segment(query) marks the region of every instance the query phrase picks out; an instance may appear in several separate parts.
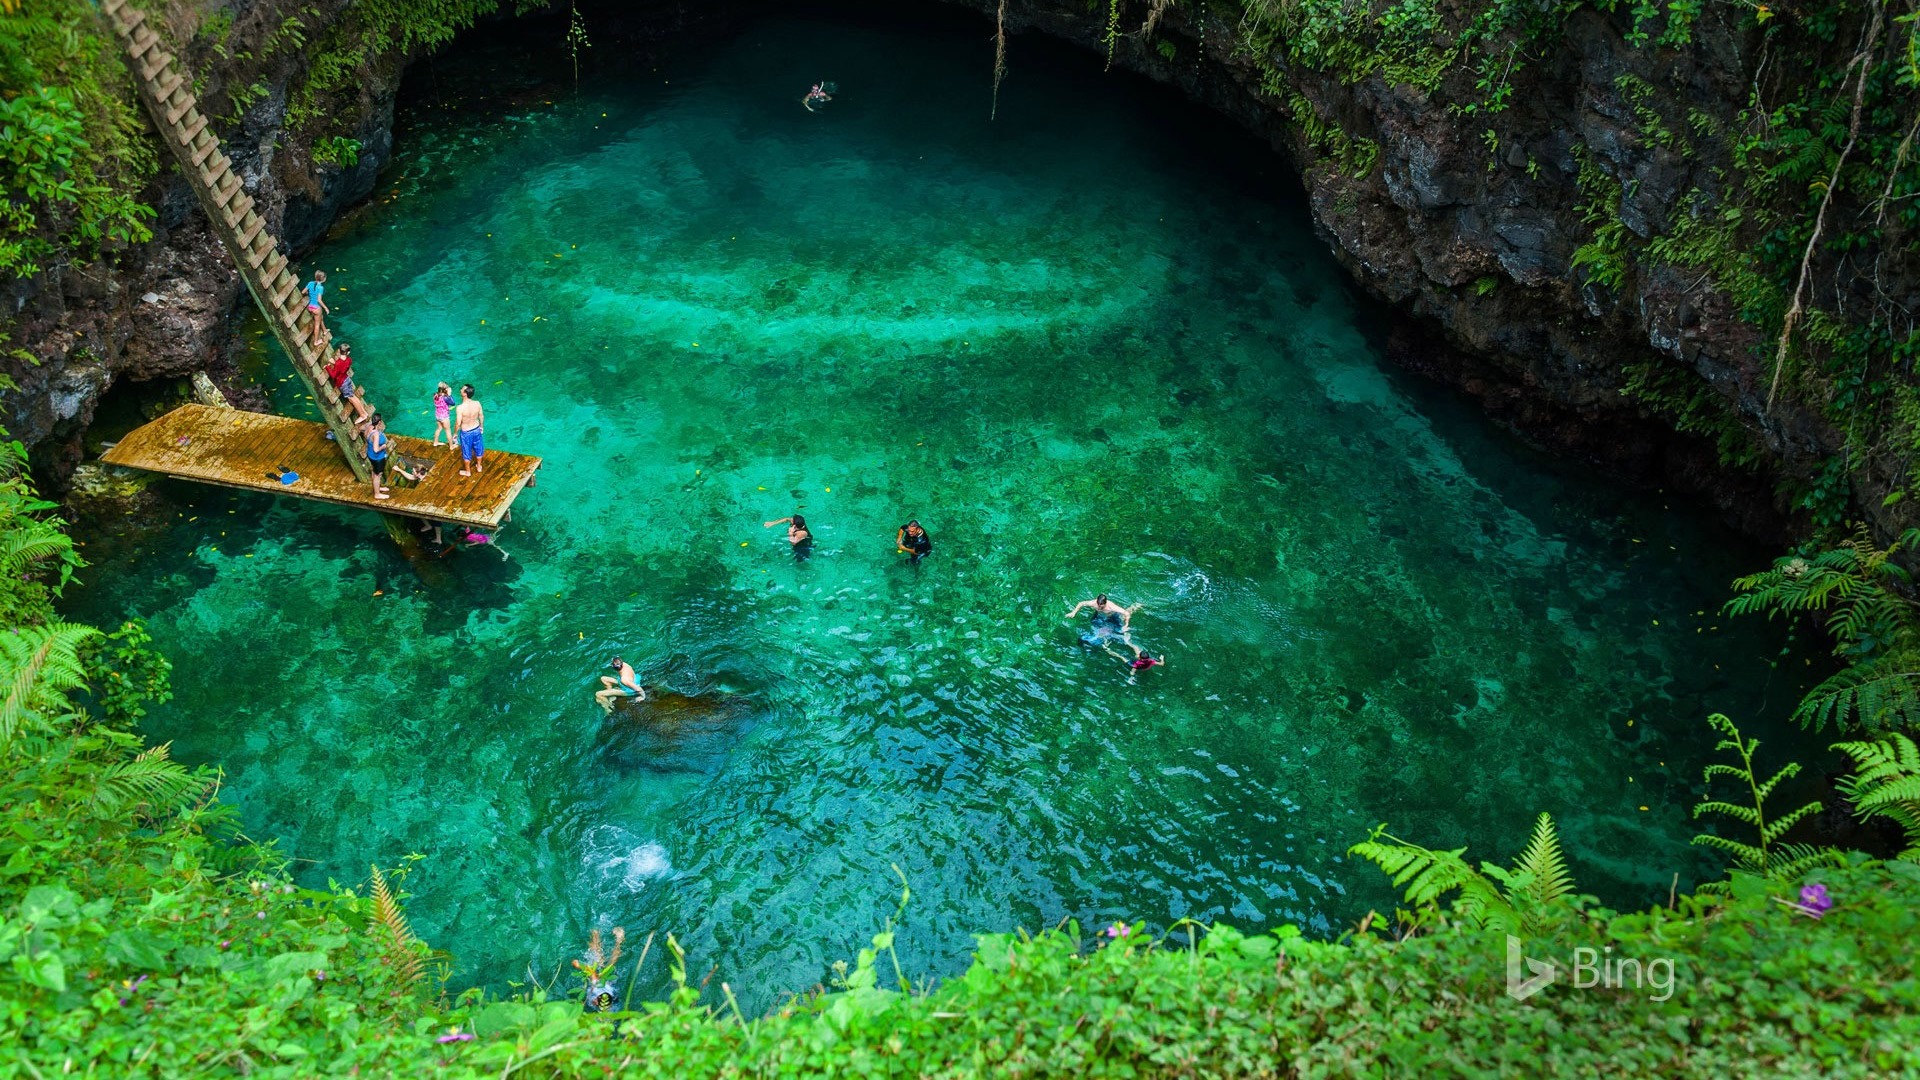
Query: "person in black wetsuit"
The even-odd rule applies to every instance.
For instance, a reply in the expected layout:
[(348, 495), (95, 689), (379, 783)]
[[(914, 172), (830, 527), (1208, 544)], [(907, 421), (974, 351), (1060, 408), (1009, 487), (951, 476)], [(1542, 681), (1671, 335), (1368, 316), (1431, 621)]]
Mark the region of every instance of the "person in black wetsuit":
[(908, 522), (899, 528), (896, 537), (897, 551), (910, 554), (910, 562), (916, 565), (932, 551), (931, 539), (916, 519)]
[(1106, 647), (1110, 641), (1119, 640), (1132, 648), (1136, 657), (1142, 656), (1142, 651), (1130, 638), (1130, 616), (1139, 610), (1141, 605), (1123, 606), (1112, 600), (1104, 592), (1089, 600), (1084, 600), (1072, 606), (1065, 616), (1070, 622), (1082, 609), (1092, 609), (1092, 624), (1089, 631), (1081, 635), (1082, 643), (1092, 647)]

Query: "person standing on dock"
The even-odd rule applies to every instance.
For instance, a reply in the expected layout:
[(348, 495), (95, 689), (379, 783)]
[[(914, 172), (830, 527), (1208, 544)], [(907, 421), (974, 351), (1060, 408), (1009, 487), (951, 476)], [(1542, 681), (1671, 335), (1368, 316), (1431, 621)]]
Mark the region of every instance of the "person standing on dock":
[(433, 397), (433, 404), (436, 423), (432, 438), (432, 446), (440, 446), (442, 431), (446, 436), (446, 445), (451, 449), (455, 444), (455, 437), (451, 424), (452, 390), (446, 382), (440, 382)]
[(483, 411), (472, 386), (468, 384), (461, 387), (462, 399), (456, 411), (457, 436), (463, 461), (467, 467), (460, 471), (460, 476), (468, 476), (475, 472), (483, 472), (482, 461), (484, 454)]
[(313, 342), (317, 347), (323, 343), (324, 325), (324, 315), (330, 313), (330, 309), (323, 300), (325, 288), (326, 275), (324, 271), (316, 269), (310, 282), (303, 286), (307, 296), (307, 309), (313, 318)]
[(372, 416), (368, 429), (367, 450), (370, 477), (375, 498), (381, 500), (391, 498), (383, 484), (383, 479), (392, 444), (385, 432), (384, 419), (377, 413)]

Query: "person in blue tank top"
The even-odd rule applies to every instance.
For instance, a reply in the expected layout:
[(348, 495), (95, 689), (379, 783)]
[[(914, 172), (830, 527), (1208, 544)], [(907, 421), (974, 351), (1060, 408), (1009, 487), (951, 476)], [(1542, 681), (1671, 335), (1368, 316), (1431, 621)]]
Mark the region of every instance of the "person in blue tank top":
[(324, 325), (324, 315), (330, 313), (330, 309), (322, 299), (325, 289), (326, 273), (315, 269), (312, 280), (303, 287), (307, 297), (307, 309), (313, 318), (313, 342), (317, 345), (323, 343)]
[(370, 476), (375, 498), (381, 500), (389, 499), (388, 489), (382, 484), (388, 458), (391, 451), (391, 442), (384, 429), (384, 421), (380, 413), (374, 413), (368, 428), (367, 449)]

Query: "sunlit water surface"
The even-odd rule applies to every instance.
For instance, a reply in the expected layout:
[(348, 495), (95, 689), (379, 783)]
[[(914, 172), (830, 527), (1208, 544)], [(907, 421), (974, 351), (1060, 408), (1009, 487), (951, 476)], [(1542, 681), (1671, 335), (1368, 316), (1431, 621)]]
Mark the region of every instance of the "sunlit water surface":
[[(1687, 840), (1708, 711), (1775, 716), (1792, 695), (1714, 613), (1750, 553), (1699, 522), (1542, 462), (1452, 398), (1383, 367), (1373, 310), (1358, 302), (1312, 234), (1283, 169), (1213, 122), (1078, 55), (1024, 38), (995, 122), (986, 122), (989, 50), (978, 28), (775, 19), (654, 63), (638, 52), (571, 82), (509, 85), (508, 104), (466, 101), (456, 88), (514, 66), (475, 46), (416, 76), (397, 159), (372, 206), (320, 252), (338, 325), (394, 429), (425, 436), (436, 379), (479, 387), (494, 447), (543, 455), (547, 465), (493, 550), (463, 552), (423, 578), (400, 559), (371, 515), (170, 484), (182, 515), (160, 536), (96, 539), (82, 616), (144, 615), (174, 661), (178, 698), (148, 725), (188, 760), (219, 763), (252, 835), (279, 838), (305, 882), (352, 881), (419, 851), (410, 913), (421, 934), (457, 955), (460, 983), (547, 977), (598, 926), (672, 932), (756, 1005), (814, 984), (894, 910), (898, 866), (915, 890), (900, 942), (911, 974), (954, 973), (978, 932), (1122, 917), (1215, 919), (1331, 935), (1392, 898), (1377, 872), (1343, 854), (1381, 820), (1405, 837), (1509, 857), (1540, 809), (1557, 815), (1585, 887), (1618, 904), (1642, 904), (1718, 866)], [(1103, 589), (1140, 605), (1137, 640), (1169, 663), (1136, 679), (1062, 621), (1067, 604)], [(648, 686), (702, 697), (695, 707), (600, 714), (589, 693), (611, 652), (638, 658)], [(801, 510), (820, 538), (804, 564), (761, 521)], [(917, 570), (894, 555), (893, 531), (916, 515), (938, 547)], [(800, 109), (798, 91), (825, 74), (843, 95), (819, 116)]]

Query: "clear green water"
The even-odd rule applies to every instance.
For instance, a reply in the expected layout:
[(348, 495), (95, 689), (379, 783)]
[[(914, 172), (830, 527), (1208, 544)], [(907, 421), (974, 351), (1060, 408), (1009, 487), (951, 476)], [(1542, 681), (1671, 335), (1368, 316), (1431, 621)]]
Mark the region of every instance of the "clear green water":
[[(150, 722), (186, 759), (220, 763), (253, 835), (279, 838), (309, 880), (363, 881), (368, 863), (428, 855), (410, 884), (417, 929), (459, 957), (458, 979), (499, 984), (572, 956), (592, 926), (671, 931), (754, 1003), (815, 983), (892, 909), (897, 863), (916, 890), (902, 942), (911, 973), (951, 974), (978, 932), (1109, 917), (1204, 918), (1333, 934), (1391, 896), (1343, 851), (1382, 819), (1406, 837), (1509, 855), (1539, 809), (1558, 815), (1586, 886), (1618, 904), (1641, 904), (1718, 866), (1687, 842), (1707, 710), (1774, 717), (1793, 695), (1757, 658), (1773, 645), (1714, 626), (1727, 579), (1756, 557), (1710, 526), (1539, 461), (1458, 402), (1382, 366), (1372, 310), (1353, 299), (1272, 160), (1234, 156), (1242, 137), (1076, 55), (1025, 40), (996, 125), (984, 123), (987, 53), (976, 30), (779, 19), (682, 53), (670, 67), (594, 73), (575, 99), (533, 81), (505, 108), (455, 98), (459, 74), (512, 69), (487, 50), (439, 60), (433, 93), (413, 103), (385, 199), (323, 250), (337, 321), (395, 429), (424, 435), (436, 379), (479, 385), (494, 446), (543, 454), (548, 464), (494, 553), (466, 552), (425, 581), (396, 556), (372, 516), (174, 485), (182, 515), (157, 537), (95, 537), (85, 616), (145, 615), (176, 664), (178, 699)], [(1082, 649), (1062, 610), (1100, 588), (1142, 605), (1137, 636), (1171, 663), (1132, 682), (1117, 660)], [(603, 720), (589, 693), (610, 652), (638, 658), (650, 687), (728, 696), (729, 707), (670, 720), (641, 709)], [(927, 522), (938, 550), (917, 572), (893, 556), (892, 530), (910, 514)], [(803, 565), (762, 522), (799, 508), (821, 538)], [(845, 96), (818, 117), (798, 108), (798, 90), (824, 73)]]

